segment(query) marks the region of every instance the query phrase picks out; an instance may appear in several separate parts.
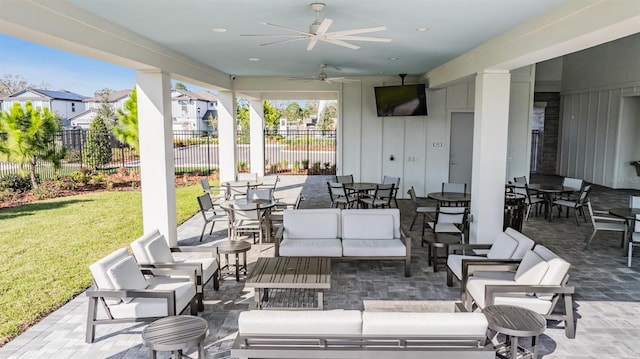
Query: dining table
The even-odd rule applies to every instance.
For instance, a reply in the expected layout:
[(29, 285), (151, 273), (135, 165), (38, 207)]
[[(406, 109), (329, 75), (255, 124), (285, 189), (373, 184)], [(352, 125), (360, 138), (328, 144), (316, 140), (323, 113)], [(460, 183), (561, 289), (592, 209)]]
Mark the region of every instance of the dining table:
[[(245, 210), (234, 206), (237, 205), (247, 205), (254, 204), (257, 210), (261, 211), (268, 229), (265, 234), (265, 241), (270, 242), (271, 233), (272, 227), (270, 217), (270, 212), (272, 208), (280, 203), (274, 199), (254, 198), (240, 198), (233, 200), (228, 200), (219, 204), (223, 209), (229, 213), (231, 213), (234, 211), (240, 211)], [(233, 227), (233, 222), (229, 224)]]
[(353, 193), (357, 196), (358, 200), (358, 205), (360, 205), (360, 199), (364, 197), (377, 188), (378, 183), (368, 182), (355, 182), (351, 183), (345, 183), (343, 188), (349, 192)]
[(468, 207), (471, 200), (471, 193), (451, 192), (441, 192), (432, 192), (427, 194), (427, 198), (435, 200), (438, 202), (438, 206), (448, 206), (453, 203), (457, 206), (463, 206)]
[[(635, 227), (631, 224), (635, 224), (636, 219), (636, 215), (640, 214), (640, 208), (622, 207), (616, 207), (609, 209), (609, 214), (626, 220), (627, 230), (628, 236), (632, 235), (634, 228)], [(627, 251), (629, 242), (629, 238), (625, 238), (625, 245), (624, 250)]]
[(576, 191), (575, 187), (571, 187), (555, 184), (544, 184), (532, 183), (528, 184), (528, 188), (543, 195), (545, 206), (545, 219), (551, 221), (551, 214), (553, 201), (555, 196), (566, 193), (571, 193)]

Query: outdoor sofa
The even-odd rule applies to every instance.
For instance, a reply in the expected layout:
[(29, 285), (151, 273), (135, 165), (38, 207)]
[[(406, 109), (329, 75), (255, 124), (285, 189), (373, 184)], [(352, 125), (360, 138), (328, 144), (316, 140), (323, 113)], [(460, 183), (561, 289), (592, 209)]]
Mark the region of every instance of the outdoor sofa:
[(275, 251), (275, 256), (310, 257), (326, 257), (369, 260), (401, 260), (405, 262), (405, 276), (410, 276), (411, 247), (411, 237), (407, 236), (400, 223), (400, 213), (397, 208), (375, 209), (348, 209), (326, 208), (324, 209), (309, 209), (285, 210), (283, 216), (283, 223), (276, 234)]
[(231, 356), (241, 358), (364, 358), (368, 359), (405, 358), (438, 359), (443, 358), (494, 359), (496, 354), (491, 343), (487, 341), (488, 321), (483, 313), (387, 312), (371, 312), (354, 310), (304, 311), (294, 310), (284, 311), (253, 310), (240, 313), (238, 320), (239, 333), (234, 342), (231, 351)]

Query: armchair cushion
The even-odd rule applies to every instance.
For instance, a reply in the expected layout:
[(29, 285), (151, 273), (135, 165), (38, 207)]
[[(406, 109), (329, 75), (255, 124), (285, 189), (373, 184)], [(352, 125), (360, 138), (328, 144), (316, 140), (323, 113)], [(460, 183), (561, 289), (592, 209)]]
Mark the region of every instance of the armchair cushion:
[(513, 254), (511, 255), (511, 259), (522, 259), (528, 250), (530, 250), (534, 247), (535, 243), (532, 239), (520, 232), (510, 227), (509, 227), (503, 232), (514, 238), (518, 243), (518, 247), (515, 249)]
[(342, 241), (343, 253), (344, 256), (362, 257), (391, 257), (395, 256), (400, 257), (406, 256), (406, 248), (403, 242), (399, 239), (351, 239)]
[(284, 239), (294, 238), (295, 239), (335, 239), (340, 237), (340, 209), (306, 209), (304, 210), (285, 210), (283, 216), (284, 231), (283, 236)]
[[(549, 267), (545, 275), (541, 280), (539, 284), (542, 285), (561, 285), (568, 272), (571, 264), (559, 257), (554, 253), (542, 245), (537, 245), (534, 250), (540, 256), (547, 261)], [(536, 294), (538, 298), (546, 300), (551, 300), (554, 294)]]
[(171, 253), (171, 251), (167, 243), (162, 235), (159, 235), (149, 241), (145, 244), (146, 250), (147, 255), (151, 263), (171, 263), (175, 261)]
[(514, 279), (517, 284), (532, 285), (538, 285), (547, 272), (549, 265), (545, 260), (533, 251), (528, 251), (525, 255), (516, 272)]
[(498, 236), (491, 247), (487, 255), (487, 259), (510, 259), (518, 245), (518, 241), (502, 231)]
[[(114, 318), (137, 318), (164, 317), (169, 315), (166, 298), (158, 298), (138, 297), (127, 303), (121, 303), (117, 305), (113, 305), (109, 307), (110, 311)], [(156, 290), (175, 291), (175, 303), (178, 312), (181, 308), (185, 308), (196, 294), (195, 287), (192, 282), (176, 278), (158, 277), (154, 277), (148, 280), (148, 284), (147, 290)]]
[(347, 240), (369, 240), (390, 239), (394, 239), (394, 220), (392, 215), (388, 214), (379, 214), (363, 213), (361, 214), (344, 214), (342, 220), (343, 224), (342, 233), (342, 237), (343, 241)]
[[(107, 270), (129, 256), (128, 252), (126, 248), (121, 248), (92, 264), (89, 267), (96, 285), (100, 289), (116, 289), (112, 281), (107, 272)], [(116, 304), (121, 302), (121, 298), (117, 297), (104, 297), (106, 305)]]
[[(139, 269), (133, 257), (129, 256), (107, 269), (107, 274), (111, 280), (114, 286), (114, 289), (129, 289), (134, 290), (141, 289), (145, 289), (148, 285), (146, 280)], [(122, 300), (125, 304), (130, 302), (135, 298), (127, 297), (122, 297)]]

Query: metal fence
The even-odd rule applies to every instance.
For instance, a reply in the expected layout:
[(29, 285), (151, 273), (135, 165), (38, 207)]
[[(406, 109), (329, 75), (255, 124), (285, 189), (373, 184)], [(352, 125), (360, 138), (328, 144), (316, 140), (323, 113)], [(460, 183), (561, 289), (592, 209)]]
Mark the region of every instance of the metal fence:
[[(335, 174), (335, 131), (297, 130), (295, 131), (265, 131), (265, 160), (267, 173), (290, 174), (302, 173), (317, 174)], [(65, 147), (68, 155), (62, 162), (62, 167), (56, 171), (50, 163), (38, 163), (36, 167), (40, 179), (50, 179), (86, 168), (109, 172), (122, 167), (136, 170), (139, 166), (139, 156), (133, 149), (121, 143), (110, 133), (100, 134), (108, 139), (111, 146), (111, 153), (108, 160), (96, 165), (88, 155), (88, 138), (97, 135), (89, 130), (61, 130), (51, 145), (59, 152)], [(218, 134), (205, 131), (173, 131), (175, 174), (192, 173), (210, 174), (218, 170), (220, 154), (218, 144)], [(250, 147), (248, 131), (238, 131), (236, 153), (238, 172), (250, 172)], [(13, 163), (0, 162), (0, 177), (29, 170)]]

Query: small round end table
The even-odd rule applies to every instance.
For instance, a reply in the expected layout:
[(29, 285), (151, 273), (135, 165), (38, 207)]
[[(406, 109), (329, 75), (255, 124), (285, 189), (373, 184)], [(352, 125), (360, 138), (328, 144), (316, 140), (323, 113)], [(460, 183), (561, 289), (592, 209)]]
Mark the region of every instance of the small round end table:
[(151, 351), (151, 358), (156, 359), (156, 351), (171, 351), (173, 359), (178, 359), (182, 358), (182, 351), (190, 347), (198, 346), (198, 358), (204, 359), (204, 340), (208, 333), (208, 324), (206, 320), (199, 317), (188, 315), (182, 315), (180, 316), (171, 316), (159, 319), (148, 325), (142, 332), (142, 338), (145, 346), (149, 347)]
[[(507, 336), (507, 343), (494, 343), (497, 355), (502, 358), (525, 359), (538, 359), (537, 348), (538, 336), (543, 333), (546, 328), (546, 319), (542, 315), (528, 309), (520, 307), (507, 305), (489, 305), (481, 311), (487, 316), (489, 329)], [(532, 337), (532, 350), (530, 351), (518, 346), (518, 337)]]
[[(226, 240), (221, 242), (216, 246), (218, 255), (218, 262), (220, 274), (222, 278), (222, 271), (226, 269), (226, 270), (230, 271), (231, 267), (235, 267), (235, 273), (236, 281), (240, 281), (240, 271), (243, 270), (245, 275), (247, 275), (247, 263), (246, 252), (251, 248), (251, 244), (248, 242), (240, 240)], [(222, 253), (225, 257), (225, 265), (221, 267), (220, 258), (219, 258)], [(235, 264), (229, 263), (229, 255), (235, 255)], [(239, 255), (243, 254), (243, 262), (240, 266), (239, 259)]]

